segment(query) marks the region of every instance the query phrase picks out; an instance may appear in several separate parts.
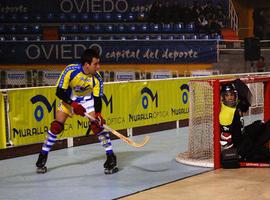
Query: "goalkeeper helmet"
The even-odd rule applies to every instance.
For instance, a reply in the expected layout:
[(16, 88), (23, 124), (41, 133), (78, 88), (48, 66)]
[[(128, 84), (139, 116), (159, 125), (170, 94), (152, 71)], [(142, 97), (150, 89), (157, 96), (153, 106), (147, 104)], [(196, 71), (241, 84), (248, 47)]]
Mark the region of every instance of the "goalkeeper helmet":
[(221, 91), (221, 95), (222, 101), (225, 105), (231, 107), (235, 107), (237, 103), (238, 97), (238, 93), (234, 85), (235, 84), (230, 83), (228, 84), (226, 84), (222, 85)]

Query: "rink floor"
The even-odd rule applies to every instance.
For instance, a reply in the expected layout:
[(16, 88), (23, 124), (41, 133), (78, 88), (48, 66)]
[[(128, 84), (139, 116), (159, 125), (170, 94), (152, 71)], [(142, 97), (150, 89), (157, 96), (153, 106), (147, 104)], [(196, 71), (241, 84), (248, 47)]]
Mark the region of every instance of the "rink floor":
[[(208, 168), (194, 167), (183, 165), (176, 162), (175, 158), (178, 153), (187, 150), (187, 128), (182, 128), (148, 134), (151, 138), (149, 144), (141, 148), (136, 149), (119, 140), (113, 140), (113, 147), (118, 159), (119, 172), (112, 175), (105, 175), (103, 172), (103, 164), (105, 160), (105, 154), (103, 148), (98, 144), (93, 144), (53, 151), (49, 155), (47, 166), (49, 171), (45, 174), (37, 174), (35, 171), (35, 164), (38, 154), (33, 155), (4, 160), (0, 160), (0, 199), (7, 200), (33, 200), (62, 199), (69, 200), (73, 199), (80, 200), (106, 200), (118, 198), (143, 191), (178, 180), (212, 170)], [(143, 139), (144, 135), (132, 137), (135, 141), (139, 141)]]

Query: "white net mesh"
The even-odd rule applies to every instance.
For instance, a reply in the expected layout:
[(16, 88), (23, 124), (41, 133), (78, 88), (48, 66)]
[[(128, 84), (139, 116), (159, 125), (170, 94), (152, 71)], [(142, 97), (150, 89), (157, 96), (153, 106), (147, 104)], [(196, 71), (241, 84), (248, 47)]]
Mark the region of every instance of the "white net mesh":
[(181, 153), (177, 156), (176, 160), (182, 163), (192, 165), (207, 167), (213, 167), (213, 134), (211, 134), (211, 130), (213, 130), (213, 90), (209, 83), (205, 81), (200, 82), (190, 82), (189, 86), (190, 88), (190, 105), (189, 128), (189, 135), (188, 152)]
[[(177, 154), (176, 160), (181, 163), (191, 165), (205, 167), (214, 167), (214, 122), (213, 118), (214, 110), (214, 103), (218, 103), (213, 101), (213, 91), (214, 89), (211, 82), (203, 81), (192, 81), (189, 83), (190, 91), (190, 105), (189, 128), (188, 151), (181, 153)], [(252, 104), (249, 111), (247, 115), (248, 124), (255, 120), (255, 115), (260, 114), (259, 119), (262, 119), (262, 115), (264, 102), (264, 87), (263, 82), (259, 82), (255, 83), (247, 84), (252, 94)]]
[(254, 84), (255, 83), (251, 84), (247, 84), (250, 90), (253, 95), (252, 98), (252, 103), (250, 111), (249, 115), (250, 114), (258, 112), (262, 112), (263, 111), (264, 97), (263, 93), (264, 91), (264, 87), (263, 83), (258, 83)]

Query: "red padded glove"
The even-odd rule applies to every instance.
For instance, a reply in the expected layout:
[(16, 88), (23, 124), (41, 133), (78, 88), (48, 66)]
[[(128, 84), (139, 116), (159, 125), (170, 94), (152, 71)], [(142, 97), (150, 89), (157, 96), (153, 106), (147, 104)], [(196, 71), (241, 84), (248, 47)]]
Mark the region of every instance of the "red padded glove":
[(101, 114), (102, 113), (95, 113), (95, 116), (96, 120), (91, 122), (91, 130), (96, 134), (100, 133), (103, 129), (103, 124), (105, 124), (105, 121)]
[(95, 113), (95, 117), (97, 122), (99, 126), (103, 126), (104, 123), (105, 125), (105, 121), (101, 114), (102, 113)]
[(71, 107), (73, 108), (74, 113), (78, 115), (85, 116), (86, 109), (80, 104), (74, 101), (71, 103)]

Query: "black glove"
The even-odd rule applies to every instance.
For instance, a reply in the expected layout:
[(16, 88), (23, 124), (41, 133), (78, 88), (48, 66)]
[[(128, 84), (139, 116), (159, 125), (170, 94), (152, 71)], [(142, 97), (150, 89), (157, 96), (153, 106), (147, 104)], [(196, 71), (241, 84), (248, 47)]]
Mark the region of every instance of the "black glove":
[(247, 112), (249, 109), (250, 105), (248, 101), (246, 100), (240, 100), (240, 102), (238, 104), (238, 108), (239, 108), (241, 112)]

